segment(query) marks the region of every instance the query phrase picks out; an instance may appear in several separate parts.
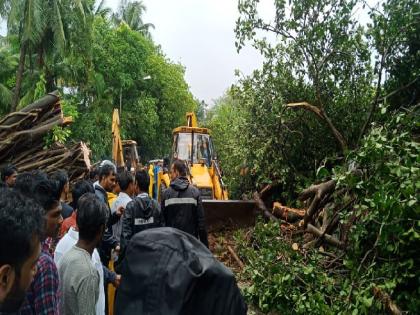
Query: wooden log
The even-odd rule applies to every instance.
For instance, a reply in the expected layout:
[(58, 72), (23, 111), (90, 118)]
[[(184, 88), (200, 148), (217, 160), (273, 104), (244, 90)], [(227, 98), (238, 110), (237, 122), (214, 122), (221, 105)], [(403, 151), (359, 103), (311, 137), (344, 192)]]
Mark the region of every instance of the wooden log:
[(275, 216), (284, 220), (287, 222), (291, 222), (292, 223), (296, 222), (300, 220), (304, 217), (305, 211), (305, 210), (290, 208), (283, 206), (278, 202), (274, 202), (273, 207), (273, 211), (272, 211)]
[(308, 223), (313, 221), (313, 217), (319, 208), (320, 203), (325, 204), (329, 199), (324, 197), (332, 192), (334, 189), (336, 184), (335, 180), (331, 180), (317, 185), (313, 185), (303, 191), (299, 197), (299, 200), (306, 200), (310, 197), (313, 197), (312, 201), (308, 209), (305, 214), (304, 219), (304, 227), (308, 226)]
[[(43, 111), (47, 110), (53, 105), (59, 101), (58, 92), (59, 91), (55, 91), (51, 93), (50, 93), (39, 99), (33, 103), (20, 110), (20, 112), (26, 113), (30, 112), (35, 109), (37, 109)], [(20, 120), (19, 115), (19, 114), (12, 113), (8, 115), (3, 120), (1, 124), (4, 125), (8, 125), (13, 124)]]
[(308, 188), (302, 191), (298, 198), (300, 201), (304, 201), (311, 197), (318, 196), (320, 200), (322, 196), (331, 191), (335, 188), (335, 184), (336, 184), (335, 180), (329, 180), (329, 181), (314, 185), (312, 185)]
[(274, 221), (278, 221), (278, 218), (273, 215), (267, 208), (264, 203), (261, 199), (259, 194), (257, 193), (259, 192), (254, 192), (253, 197), (256, 202), (257, 207), (261, 210), (263, 215), (270, 220)]

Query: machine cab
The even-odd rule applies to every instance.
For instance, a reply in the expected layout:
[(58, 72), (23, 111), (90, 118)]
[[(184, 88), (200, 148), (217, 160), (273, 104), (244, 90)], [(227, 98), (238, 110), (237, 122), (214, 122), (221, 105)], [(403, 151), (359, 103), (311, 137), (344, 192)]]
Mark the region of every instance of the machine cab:
[(172, 153), (173, 151), (173, 159), (178, 159), (186, 161), (191, 165), (196, 164), (203, 164), (207, 166), (207, 167), (211, 167), (212, 160), (214, 160), (214, 153), (212, 141), (207, 129), (203, 128), (180, 127), (179, 130), (174, 131), (173, 146)]

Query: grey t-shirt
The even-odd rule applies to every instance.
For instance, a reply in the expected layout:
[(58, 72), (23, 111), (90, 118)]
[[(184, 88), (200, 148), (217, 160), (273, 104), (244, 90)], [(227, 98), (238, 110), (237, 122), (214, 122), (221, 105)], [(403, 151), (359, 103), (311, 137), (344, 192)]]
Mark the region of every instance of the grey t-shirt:
[(93, 265), (90, 254), (85, 250), (80, 248), (75, 245), (65, 254), (58, 265), (58, 269), (60, 280), (60, 286), (62, 294), (60, 309), (60, 313), (66, 315), (96, 315), (96, 305), (99, 294), (99, 282), (100, 280), (98, 272)]

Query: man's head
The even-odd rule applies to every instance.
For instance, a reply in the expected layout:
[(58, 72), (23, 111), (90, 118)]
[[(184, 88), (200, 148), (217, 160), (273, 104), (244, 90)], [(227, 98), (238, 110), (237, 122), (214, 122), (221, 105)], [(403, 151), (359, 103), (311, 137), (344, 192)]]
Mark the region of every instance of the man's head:
[(34, 177), (30, 172), (22, 172), (24, 173), (20, 173), (17, 175), (16, 182), (14, 188), (23, 194), (29, 196), (27, 197), (31, 197), (31, 192), (33, 187)]
[(15, 185), (17, 174), (17, 169), (16, 167), (12, 165), (8, 165), (1, 170), (1, 181), (5, 183), (8, 187), (12, 187)]
[(105, 226), (108, 219), (108, 210), (104, 203), (99, 200), (94, 194), (90, 193), (86, 193), (79, 199), (78, 204), (78, 208), (76, 220), (79, 231), (79, 239), (97, 245), (101, 241), (103, 234), (105, 230)]
[(62, 199), (66, 197), (69, 191), (69, 180), (67, 172), (63, 170), (57, 170), (51, 177), (51, 179), (57, 181), (58, 185), (58, 188), (60, 192), (60, 195)]
[(173, 180), (177, 178), (178, 177), (183, 177), (187, 176), (187, 167), (184, 161), (180, 160), (175, 160), (172, 165), (171, 170), (171, 179)]
[(143, 170), (136, 172), (135, 177), (137, 186), (140, 192), (146, 192), (149, 190), (149, 186), (150, 180), (148, 172), (144, 171), (146, 170)]
[(89, 181), (85, 180), (81, 180), (81, 181), (76, 182), (72, 190), (72, 207), (77, 210), (77, 205), (79, 200), (83, 195), (87, 193), (91, 193), (93, 194), (95, 192), (93, 187), (91, 183)]
[(26, 291), (31, 283), (36, 272), (36, 265), (40, 252), (40, 241), (43, 225), (42, 208), (32, 200), (15, 191), (8, 189), (2, 189), (0, 192), (0, 285), (0, 312), (10, 312), (17, 311), (25, 298)]
[(134, 194), (135, 188), (135, 182), (134, 177), (131, 172), (125, 171), (123, 171), (117, 174), (117, 182), (120, 188), (120, 190), (126, 193), (130, 196)]
[(61, 207), (59, 202), (60, 198), (60, 193), (57, 182), (52, 180), (46, 179), (39, 180), (35, 180), (33, 184), (33, 188), (31, 192), (31, 196), (44, 210), (44, 216), (46, 220), (45, 224), (45, 237), (56, 237), (59, 233), (61, 224), (63, 220), (61, 213)]
[(106, 164), (99, 168), (99, 184), (108, 192), (112, 192), (116, 184), (116, 182), (115, 167), (112, 165)]

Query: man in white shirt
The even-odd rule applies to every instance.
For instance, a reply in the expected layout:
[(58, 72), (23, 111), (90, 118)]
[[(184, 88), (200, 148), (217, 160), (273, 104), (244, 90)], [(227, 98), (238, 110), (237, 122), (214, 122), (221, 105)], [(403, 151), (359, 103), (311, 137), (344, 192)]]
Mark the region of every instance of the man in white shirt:
[[(64, 255), (66, 253), (76, 244), (79, 239), (79, 233), (76, 228), (71, 227), (68, 231), (62, 238), (57, 245), (54, 254), (54, 261), (57, 266)], [(99, 296), (98, 301), (96, 305), (96, 315), (105, 315), (105, 304), (104, 279), (104, 270), (100, 258), (98, 251), (95, 249), (92, 255), (92, 263), (99, 273), (100, 278), (99, 291)], [(76, 208), (78, 201), (83, 194), (88, 193), (93, 193), (94, 192), (93, 188), (88, 185), (80, 185), (78, 186), (85, 189), (76, 190), (78, 192), (73, 194), (73, 203)]]
[[(54, 261), (58, 267), (60, 261), (65, 254), (76, 244), (79, 239), (79, 232), (74, 229), (75, 228), (70, 228), (68, 232), (65, 235), (59, 242), (54, 253)], [(105, 315), (105, 303), (104, 280), (104, 275), (103, 268), (98, 251), (95, 249), (92, 255), (92, 263), (95, 268), (99, 273), (100, 278), (99, 289), (99, 296), (98, 301), (96, 305), (96, 315)]]
[[(121, 191), (118, 196), (114, 203), (112, 204), (111, 209), (111, 213), (115, 213), (118, 208), (122, 207), (125, 209), (128, 203), (132, 200), (132, 196), (134, 196), (136, 192), (136, 188), (135, 181), (134, 177), (131, 172), (123, 171), (117, 175), (117, 181), (120, 187)], [(113, 234), (117, 239), (120, 244), (121, 233), (122, 231), (122, 220), (120, 219), (117, 223), (113, 225)]]

